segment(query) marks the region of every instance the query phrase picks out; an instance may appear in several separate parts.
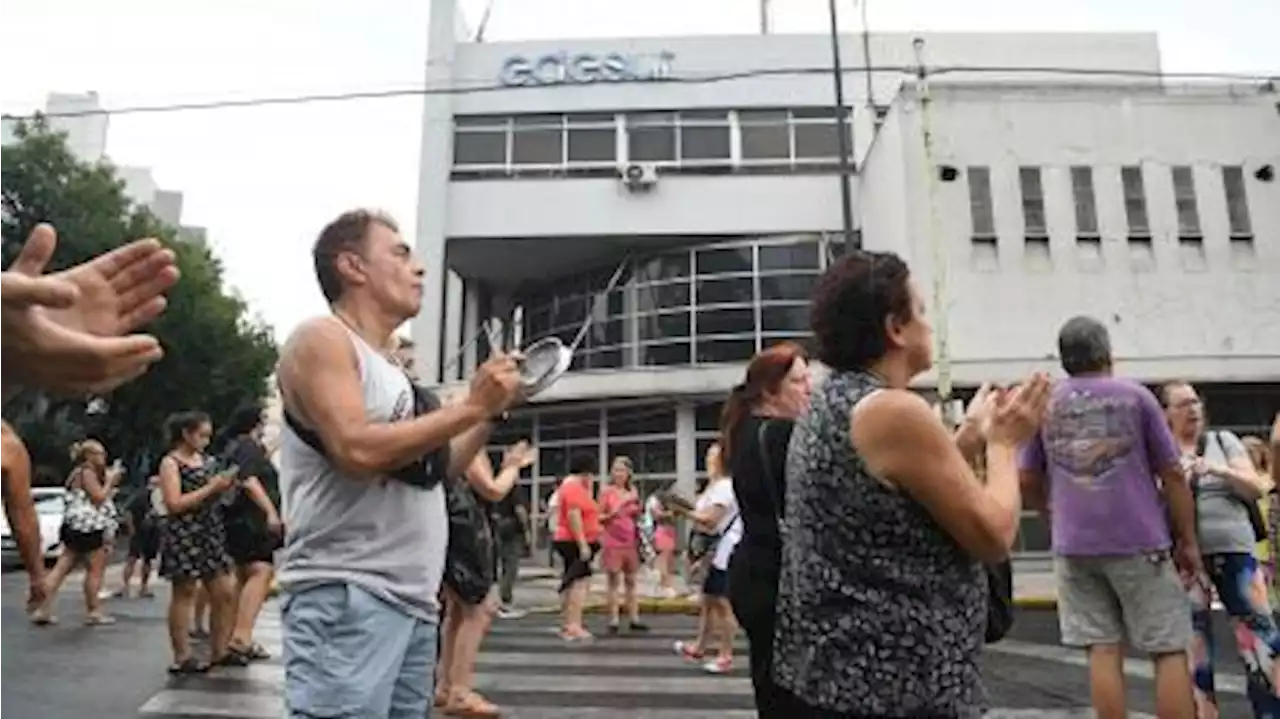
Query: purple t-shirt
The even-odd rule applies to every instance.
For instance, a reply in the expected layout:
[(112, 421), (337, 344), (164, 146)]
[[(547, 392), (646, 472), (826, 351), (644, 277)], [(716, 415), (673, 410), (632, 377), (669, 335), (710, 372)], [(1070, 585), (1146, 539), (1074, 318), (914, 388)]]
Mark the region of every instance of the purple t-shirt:
[(1048, 484), (1052, 523), (1053, 552), (1066, 556), (1122, 556), (1168, 548), (1171, 543), (1166, 514), (1155, 477), (1156, 471), (1179, 462), (1179, 452), (1158, 403), (1149, 390), (1134, 381), (1109, 377), (1079, 377), (1056, 382), (1046, 419), (1038, 435), (1021, 450), (1020, 469), (1042, 472)]

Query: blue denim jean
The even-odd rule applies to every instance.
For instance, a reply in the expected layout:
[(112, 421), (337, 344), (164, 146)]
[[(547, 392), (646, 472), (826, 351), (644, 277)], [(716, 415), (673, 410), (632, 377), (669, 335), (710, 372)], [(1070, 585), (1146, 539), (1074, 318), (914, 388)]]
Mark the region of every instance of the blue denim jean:
[(419, 719), (429, 715), (434, 696), (434, 672), (438, 648), (438, 622), (411, 616), (354, 584), (335, 583), (317, 586), (286, 595), (282, 605), (286, 714), (289, 719)]

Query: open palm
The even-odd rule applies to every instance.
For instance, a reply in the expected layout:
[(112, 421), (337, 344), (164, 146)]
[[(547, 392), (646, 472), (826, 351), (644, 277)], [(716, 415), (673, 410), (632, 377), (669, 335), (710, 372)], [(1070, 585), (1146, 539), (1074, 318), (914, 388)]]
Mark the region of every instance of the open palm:
[(3, 313), (5, 379), (53, 391), (104, 392), (141, 374), (162, 355), (157, 341), (150, 336), (124, 336), (154, 319), (165, 307), (164, 293), (179, 278), (172, 253), (155, 240), (140, 240), (123, 246), (68, 270), (46, 276), (42, 274), (56, 247), (56, 235), (51, 225), (37, 225), (12, 266), (4, 274)]

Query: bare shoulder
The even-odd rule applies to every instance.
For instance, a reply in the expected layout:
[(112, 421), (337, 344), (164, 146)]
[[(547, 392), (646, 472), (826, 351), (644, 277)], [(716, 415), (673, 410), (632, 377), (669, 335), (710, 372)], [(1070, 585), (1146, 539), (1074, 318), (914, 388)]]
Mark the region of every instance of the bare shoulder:
[(884, 389), (872, 393), (855, 406), (850, 419), (855, 440), (894, 438), (903, 438), (919, 432), (921, 428), (937, 420), (933, 411), (923, 397), (908, 390)]
[(281, 363), (310, 354), (345, 339), (344, 330), (331, 317), (319, 316), (306, 320), (298, 325), (290, 334), (281, 351)]
[(355, 354), (346, 330), (330, 317), (315, 317), (301, 323), (290, 335), (281, 350), (277, 376), (283, 384), (288, 384), (299, 378), (313, 377), (317, 373), (339, 366), (355, 363)]

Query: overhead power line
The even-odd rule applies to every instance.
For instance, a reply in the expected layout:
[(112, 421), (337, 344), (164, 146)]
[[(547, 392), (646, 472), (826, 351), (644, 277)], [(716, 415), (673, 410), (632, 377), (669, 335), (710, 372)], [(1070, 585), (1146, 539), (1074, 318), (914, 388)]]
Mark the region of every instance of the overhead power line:
[[(65, 118), (102, 115), (146, 114), (373, 100), (418, 96), (460, 95), (540, 89), (544, 91), (556, 88), (556, 84), (512, 85), (488, 83), (435, 88), (421, 87), (323, 94), (312, 94), (143, 105), (49, 113), (38, 112), (25, 115), (3, 115), (5, 119), (26, 120), (40, 116), (48, 118)], [(942, 66), (928, 68), (932, 77), (954, 74), (1050, 75), (1092, 77), (1110, 77), (1119, 79), (1200, 80), (1224, 82), (1255, 83), (1273, 92), (1280, 81), (1280, 76), (1233, 73), (1170, 73), (1116, 69), (1088, 69), (1060, 67)], [(781, 76), (830, 75), (831, 67), (809, 67), (745, 70), (739, 72), (678, 77), (639, 81), (645, 84), (663, 85), (676, 84), (711, 84), (751, 78)], [(846, 67), (845, 73), (869, 72), (915, 75), (915, 66), (894, 66)]]

